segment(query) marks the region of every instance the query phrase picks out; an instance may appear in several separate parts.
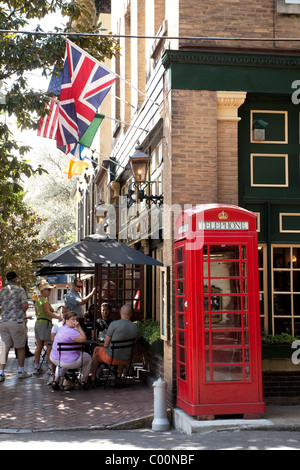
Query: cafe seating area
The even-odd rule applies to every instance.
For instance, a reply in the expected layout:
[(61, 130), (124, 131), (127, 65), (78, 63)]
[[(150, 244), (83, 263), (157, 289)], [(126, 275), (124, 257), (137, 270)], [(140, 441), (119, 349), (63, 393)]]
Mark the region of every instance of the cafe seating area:
[[(22, 381), (18, 380), (16, 369), (17, 361), (13, 350), (11, 350), (6, 370), (6, 379), (1, 389), (0, 429), (11, 430), (11, 432), (27, 431), (71, 429), (113, 429), (121, 427), (129, 429), (137, 425), (142, 427), (153, 414), (154, 405), (153, 398), (153, 388), (143, 382), (138, 376), (134, 375), (132, 387), (129, 377), (127, 386), (115, 387), (113, 382), (109, 383), (105, 389), (100, 383), (98, 387), (84, 391), (74, 389), (70, 391), (58, 392), (53, 391), (51, 387), (47, 385), (49, 378), (46, 361), (43, 365), (44, 373)], [(29, 320), (28, 325), (28, 342), (30, 350), (34, 351), (35, 346), (34, 327), (34, 320)], [(33, 358), (26, 358), (25, 365), (27, 371), (32, 373), (34, 369), (34, 363)], [(134, 359), (134, 369), (137, 365)]]

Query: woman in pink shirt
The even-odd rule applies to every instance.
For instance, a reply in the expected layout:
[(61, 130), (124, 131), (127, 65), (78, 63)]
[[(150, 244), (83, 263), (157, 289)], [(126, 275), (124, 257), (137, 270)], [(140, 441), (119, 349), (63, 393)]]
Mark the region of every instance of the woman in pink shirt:
[(58, 331), (55, 337), (50, 358), (52, 363), (56, 365), (55, 379), (54, 380), (52, 386), (54, 390), (59, 390), (59, 378), (64, 376), (64, 375), (68, 369), (76, 369), (82, 367), (83, 382), (84, 388), (87, 388), (88, 377), (91, 370), (91, 358), (88, 353), (84, 352), (83, 354), (79, 351), (62, 351), (60, 361), (60, 371), (59, 368), (59, 358), (58, 343), (82, 343), (86, 341), (86, 336), (77, 319), (77, 315), (72, 312), (67, 312), (64, 316), (64, 324)]

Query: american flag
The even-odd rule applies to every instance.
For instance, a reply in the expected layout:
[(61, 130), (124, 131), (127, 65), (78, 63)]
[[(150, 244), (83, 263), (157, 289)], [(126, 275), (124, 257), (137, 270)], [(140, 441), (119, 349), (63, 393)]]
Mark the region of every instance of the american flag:
[(54, 96), (51, 101), (46, 107), (46, 109), (49, 109), (49, 113), (44, 117), (40, 119), (39, 126), (37, 131), (37, 135), (41, 137), (52, 139), (56, 139), (58, 124), (59, 103), (56, 101), (56, 97)]
[(48, 92), (59, 97), (61, 89), (62, 78), (62, 74), (55, 69), (57, 68), (55, 68), (52, 76), (50, 82), (48, 89)]
[(108, 71), (96, 60), (84, 51), (70, 41), (67, 41), (64, 68), (63, 68), (58, 121), (58, 128), (56, 137), (57, 143), (57, 147), (66, 153), (68, 144), (77, 143), (87, 130), (94, 118), (96, 112), (109, 91), (116, 78), (114, 74)]
[(54, 69), (54, 72), (51, 78), (50, 83), (48, 88), (48, 92), (54, 95), (48, 105), (45, 106), (48, 111), (46, 116), (40, 119), (37, 135), (44, 138), (55, 139), (57, 131), (58, 123), (59, 104), (57, 98), (60, 94), (62, 77), (61, 73), (57, 73)]

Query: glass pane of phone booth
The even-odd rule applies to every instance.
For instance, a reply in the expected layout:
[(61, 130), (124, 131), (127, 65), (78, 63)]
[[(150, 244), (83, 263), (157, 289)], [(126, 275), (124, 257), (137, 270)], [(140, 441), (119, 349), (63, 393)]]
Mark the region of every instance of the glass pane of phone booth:
[(182, 381), (187, 381), (187, 365), (186, 342), (186, 318), (185, 307), (184, 303), (185, 295), (185, 278), (184, 271), (185, 255), (185, 251), (184, 246), (181, 246), (176, 249), (175, 254), (175, 275), (176, 311), (177, 333), (177, 338), (176, 342), (177, 348), (177, 358), (178, 378)]
[(247, 255), (247, 246), (243, 244), (229, 245), (218, 245), (208, 244), (203, 247), (204, 310), (205, 334), (206, 383), (235, 382), (250, 382), (249, 332), (248, 314)]

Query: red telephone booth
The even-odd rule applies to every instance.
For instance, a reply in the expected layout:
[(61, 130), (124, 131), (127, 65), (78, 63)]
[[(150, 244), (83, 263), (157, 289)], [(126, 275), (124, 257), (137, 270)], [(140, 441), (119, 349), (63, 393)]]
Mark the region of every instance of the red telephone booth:
[(260, 323), (259, 306), (258, 248), (256, 226), (256, 215), (239, 207), (220, 204), (207, 204), (182, 212), (176, 222), (175, 263), (176, 334), (177, 388), (177, 405), (192, 416), (237, 414), (244, 415), (265, 413), (265, 406), (263, 402)]

